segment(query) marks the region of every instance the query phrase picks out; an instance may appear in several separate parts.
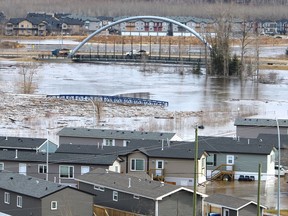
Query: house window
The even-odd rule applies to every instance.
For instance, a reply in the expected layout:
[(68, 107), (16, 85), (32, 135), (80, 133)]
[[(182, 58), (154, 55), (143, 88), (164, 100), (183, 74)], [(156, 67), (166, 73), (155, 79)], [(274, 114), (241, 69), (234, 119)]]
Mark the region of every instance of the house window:
[(206, 162), (207, 166), (216, 166), (216, 154), (211, 154), (206, 158)]
[(44, 174), (47, 173), (47, 166), (42, 164), (39, 164), (38, 167), (38, 173)]
[(74, 167), (72, 166), (65, 165), (61, 165), (60, 168), (60, 173), (59, 171), (60, 178), (74, 178)]
[(117, 191), (113, 191), (113, 201), (118, 201), (118, 192)]
[(4, 163), (1, 162), (0, 165), (0, 171), (4, 170)]
[(10, 193), (6, 192), (4, 194), (4, 203), (9, 204), (10, 204)]
[(131, 171), (144, 171), (144, 159), (131, 159), (131, 165), (130, 167)]
[(22, 196), (17, 196), (17, 207), (22, 208)]
[(88, 166), (81, 166), (81, 175), (82, 175), (89, 172), (90, 171), (90, 167)]
[(229, 209), (224, 209), (224, 211), (223, 214), (224, 212), (223, 216), (229, 216)]
[(202, 170), (203, 169), (205, 169), (205, 158), (202, 158), (201, 163)]
[(105, 139), (104, 145), (107, 146), (114, 146), (113, 143), (113, 139)]
[(51, 201), (51, 210), (57, 210), (57, 201)]
[(94, 189), (100, 191), (105, 191), (105, 188), (103, 187), (94, 185)]

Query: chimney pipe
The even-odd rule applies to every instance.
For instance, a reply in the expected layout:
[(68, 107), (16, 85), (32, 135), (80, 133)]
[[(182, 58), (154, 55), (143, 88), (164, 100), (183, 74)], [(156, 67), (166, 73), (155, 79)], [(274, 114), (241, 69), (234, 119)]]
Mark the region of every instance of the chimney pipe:
[(164, 147), (164, 140), (162, 138), (162, 146), (161, 150), (163, 151)]

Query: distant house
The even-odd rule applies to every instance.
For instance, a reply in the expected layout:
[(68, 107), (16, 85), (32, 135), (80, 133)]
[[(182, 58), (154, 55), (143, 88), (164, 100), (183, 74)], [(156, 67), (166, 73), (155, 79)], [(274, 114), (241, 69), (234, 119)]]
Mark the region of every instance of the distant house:
[[(86, 154), (105, 155), (114, 154), (118, 155), (121, 160), (120, 164), (121, 166), (121, 173), (125, 173), (129, 174), (138, 175), (148, 174), (152, 178), (156, 180), (165, 181), (184, 186), (193, 186), (194, 180), (194, 171), (195, 157), (194, 144), (191, 142), (165, 142), (154, 140), (132, 140), (126, 148), (115, 146), (80, 145), (61, 144), (57, 152), (61, 153), (78, 154), (76, 153)], [(207, 153), (202, 149), (198, 151), (198, 171), (197, 182), (201, 183), (206, 181), (206, 161)]]
[(46, 152), (47, 150), (47, 144), (48, 142), (48, 152), (50, 153), (55, 152), (58, 147), (59, 146), (54, 143), (46, 139), (38, 138), (33, 138), (15, 137), (11, 137), (5, 136), (7, 137), (0, 137), (0, 149), (3, 150), (14, 150), (16, 149), (24, 151), (44, 152)]
[(81, 215), (93, 216), (93, 197), (91, 194), (83, 192), (71, 187), (58, 184), (40, 179), (11, 172), (7, 172), (1, 171), (0, 174), (0, 216), (2, 212), (7, 215), (20, 216), (26, 215), (45, 216), (49, 216), (66, 215), (67, 212), (73, 212), (73, 215)]
[[(181, 215), (190, 215), (193, 210), (193, 190), (187, 188), (159, 182), (148, 179), (137, 178), (129, 175), (122, 174), (111, 172), (101, 169), (96, 169), (77, 178), (79, 190), (95, 194), (94, 200), (94, 204), (106, 207), (112, 208), (142, 215), (170, 216)], [(197, 200), (196, 204), (197, 208), (197, 215), (202, 215), (202, 203), (203, 199), (207, 195), (197, 192)]]
[[(288, 142), (287, 138), (288, 132), (288, 119), (274, 119), (251, 118), (239, 118), (235, 120), (234, 124), (236, 127), (236, 136), (240, 138), (257, 138), (266, 142), (270, 142), (274, 145), (277, 150), (278, 148), (278, 142), (280, 141), (281, 155), (281, 161), (283, 160), (284, 161), (284, 165), (288, 165), (288, 160), (286, 156), (288, 152)], [(277, 121), (278, 121), (280, 140), (279, 140), (278, 141), (278, 136)]]
[(78, 19), (77, 19), (66, 17), (62, 18), (59, 19), (59, 20), (61, 23), (61, 34), (64, 35), (82, 35), (84, 31), (84, 22)]
[[(274, 146), (278, 151), (279, 147), (279, 143), (280, 144), (280, 148), (281, 158), (280, 158), (282, 166), (283, 165), (288, 165), (288, 156), (287, 158), (288, 152), (288, 136), (284, 134), (283, 134), (278, 137), (278, 134), (258, 134), (260, 135), (256, 138), (259, 140), (264, 143), (268, 143), (267, 142), (274, 144)], [(276, 165), (278, 162), (278, 153), (277, 151), (276, 158)], [(280, 137), (280, 141), (279, 139)]]
[[(219, 216), (253, 216), (257, 215), (258, 208), (257, 204), (253, 201), (251, 201), (221, 194), (214, 194), (209, 196), (204, 199), (204, 214), (202, 215), (214, 216), (218, 215)], [(263, 211), (266, 207), (262, 205), (260, 205), (260, 216), (263, 216)]]
[[(147, 147), (139, 148), (128, 153), (120, 155), (121, 159), (125, 162), (126, 166), (122, 166), (122, 172), (130, 174), (133, 173), (142, 173), (140, 172), (148, 173), (152, 178), (169, 182), (173, 183), (177, 185), (188, 186), (193, 186), (194, 182), (194, 173), (195, 157), (194, 144), (190, 142), (170, 142), (169, 146), (158, 143), (154, 141), (144, 140), (135, 140), (130, 143), (135, 142), (142, 143), (142, 146), (147, 146), (146, 142), (151, 144)], [(201, 183), (206, 181), (206, 161), (207, 153), (201, 148), (198, 152), (198, 156), (197, 160), (198, 168), (197, 183)], [(155, 145), (151, 145), (152, 142)], [(124, 168), (127, 170), (123, 170)]]
[(47, 23), (43, 20), (35, 17), (32, 17), (28, 18), (11, 18), (6, 24), (5, 31), (5, 35), (10, 35), (29, 36), (46, 36), (47, 34)]
[(277, 151), (274, 147), (273, 143), (268, 142), (262, 142), (257, 139), (248, 139), (243, 138), (237, 139), (230, 137), (221, 137), (199, 136), (199, 147), (204, 149), (209, 155), (207, 158), (207, 179), (221, 179), (226, 178), (235, 179), (239, 179), (240, 175), (249, 176), (256, 180), (258, 179), (258, 171), (259, 163), (263, 164), (262, 165), (262, 173), (261, 180), (266, 180), (274, 177), (275, 155)]
[(131, 140), (159, 140), (170, 141), (181, 140), (181, 138), (176, 135), (176, 133), (153, 132), (137, 131), (118, 130), (102, 129), (77, 128), (71, 128), (67, 127), (60, 130), (57, 134), (59, 137), (59, 145), (63, 144), (67, 144), (72, 143), (70, 144), (86, 145), (115, 146), (121, 146), (125, 147), (128, 146)]
[(41, 153), (25, 151), (13, 150), (9, 150), (5, 151), (0, 151), (0, 168), (3, 170), (7, 170), (12, 172), (19, 173), (24, 175), (28, 175), (39, 178), (68, 185), (75, 186), (76, 183), (74, 179), (78, 176), (97, 168), (101, 168), (108, 169), (113, 171), (120, 172), (121, 168), (120, 164), (121, 160), (117, 155), (92, 155), (57, 153), (52, 153), (48, 155), (45, 153)]
[[(236, 127), (236, 136), (242, 138), (257, 138), (259, 134), (278, 134), (277, 125), (276, 119), (272, 119), (252, 118), (237, 118), (234, 123)], [(288, 135), (288, 119), (278, 119), (279, 129), (279, 133), (284, 135)]]

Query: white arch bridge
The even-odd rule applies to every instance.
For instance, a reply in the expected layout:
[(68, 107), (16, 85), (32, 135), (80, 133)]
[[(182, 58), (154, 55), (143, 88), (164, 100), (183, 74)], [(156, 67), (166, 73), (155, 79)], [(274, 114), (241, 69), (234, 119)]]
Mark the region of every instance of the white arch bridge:
[[(209, 45), (207, 41), (197, 32), (193, 29), (179, 22), (169, 18), (157, 16), (134, 16), (132, 17), (124, 18), (102, 27), (91, 34), (81, 42), (72, 50), (68, 56), (70, 58), (74, 59), (75, 57), (76, 52), (83, 46), (87, 43), (88, 43), (91, 38), (105, 30), (106, 30), (116, 25), (120, 24), (124, 22), (135, 20), (148, 19), (158, 20), (177, 25), (185, 29), (192, 34), (202, 42), (205, 47), (205, 58), (207, 62), (207, 48), (211, 49), (211, 45)], [(77, 55), (78, 60), (80, 59), (81, 61), (81, 57), (79, 57), (79, 55)], [(90, 58), (91, 60), (91, 56), (90, 54)]]

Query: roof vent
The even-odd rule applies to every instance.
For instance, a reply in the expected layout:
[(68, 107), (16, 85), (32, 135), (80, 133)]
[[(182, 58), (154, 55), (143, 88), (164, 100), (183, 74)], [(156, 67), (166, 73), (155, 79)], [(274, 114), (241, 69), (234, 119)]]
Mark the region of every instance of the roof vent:
[(162, 181), (161, 180), (160, 187), (163, 187), (164, 186), (164, 182)]
[(13, 180), (13, 177), (10, 177), (10, 180)]

